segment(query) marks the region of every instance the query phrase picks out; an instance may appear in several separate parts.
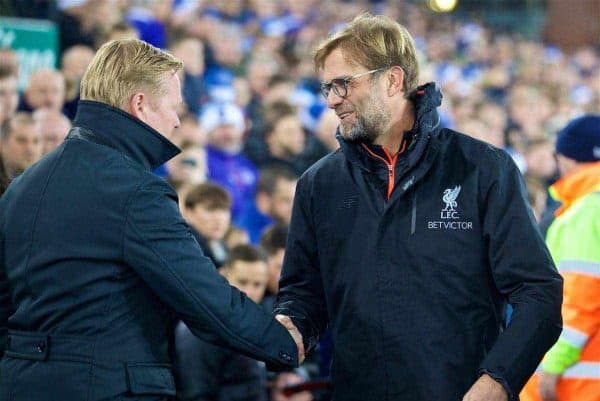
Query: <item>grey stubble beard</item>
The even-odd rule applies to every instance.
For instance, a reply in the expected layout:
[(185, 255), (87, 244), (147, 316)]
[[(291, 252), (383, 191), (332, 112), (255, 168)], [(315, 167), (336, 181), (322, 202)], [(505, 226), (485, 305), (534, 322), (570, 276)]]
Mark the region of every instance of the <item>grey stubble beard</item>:
[(390, 125), (391, 116), (381, 100), (377, 90), (372, 90), (369, 95), (362, 103), (366, 106), (360, 114), (356, 112), (356, 122), (351, 127), (347, 128), (342, 124), (340, 124), (340, 132), (345, 139), (352, 142), (360, 142), (373, 143), (379, 137), (387, 133)]

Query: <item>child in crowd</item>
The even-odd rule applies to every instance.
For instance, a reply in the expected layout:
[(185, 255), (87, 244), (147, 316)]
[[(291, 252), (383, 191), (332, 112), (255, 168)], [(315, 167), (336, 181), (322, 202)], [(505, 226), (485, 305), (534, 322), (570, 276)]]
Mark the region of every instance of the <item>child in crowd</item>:
[(225, 236), (229, 228), (231, 219), (231, 198), (225, 189), (214, 183), (207, 182), (192, 187), (187, 193), (184, 204), (184, 217), (193, 230), (192, 231), (206, 256), (212, 260), (216, 267), (220, 267), (227, 257), (227, 248), (224, 241)]

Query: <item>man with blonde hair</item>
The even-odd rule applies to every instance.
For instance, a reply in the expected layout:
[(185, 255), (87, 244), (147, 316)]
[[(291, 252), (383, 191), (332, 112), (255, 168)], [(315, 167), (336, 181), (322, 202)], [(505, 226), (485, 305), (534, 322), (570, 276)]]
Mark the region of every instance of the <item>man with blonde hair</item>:
[(15, 401), (148, 399), (166, 401), (176, 395), (172, 369), (172, 340), (175, 321), (182, 320), (197, 337), (264, 361), (273, 368), (294, 367), (304, 355), (298, 333), (287, 330), (238, 290), (228, 285), (201, 250), (179, 212), (176, 193), (165, 181), (152, 174), (152, 170), (180, 152), (168, 139), (180, 123), (175, 110), (181, 101), (180, 84), (176, 74), (183, 64), (171, 55), (138, 40), (111, 41), (100, 48), (82, 79), (80, 103), (72, 131), (57, 149), (17, 178), (0, 200), (0, 357), (0, 399)]
[[(328, 325), (334, 340), (332, 375), (334, 401), (497, 401), (514, 400), (543, 355), (560, 333), (561, 278), (557, 273), (528, 206), (521, 176), (509, 155), (492, 146), (439, 126), (438, 108), (442, 95), (434, 83), (418, 86), (418, 65), (412, 38), (403, 27), (388, 17), (363, 14), (317, 48), (314, 62), (322, 78), (321, 92), (339, 118), (338, 137), (341, 148), (317, 162), (298, 181), (276, 309), (279, 319), (289, 316), (288, 327), (297, 326), (309, 351)], [(515, 308), (511, 322), (506, 328), (503, 317), (507, 302)]]

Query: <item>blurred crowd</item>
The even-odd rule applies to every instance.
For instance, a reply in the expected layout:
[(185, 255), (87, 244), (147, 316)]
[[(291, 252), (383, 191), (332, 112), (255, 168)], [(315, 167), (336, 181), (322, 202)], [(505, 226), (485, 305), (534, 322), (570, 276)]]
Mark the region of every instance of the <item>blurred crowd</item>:
[[(597, 47), (582, 47), (568, 54), (553, 45), (521, 38), (518, 34), (494, 31), (474, 20), (464, 21), (429, 11), (422, 1), (214, 0), (26, 0), (9, 2), (5, 12), (9, 16), (54, 20), (60, 33), (60, 66), (56, 69), (44, 69), (32, 72), (22, 93), (18, 93), (19, 61), (13, 49), (0, 49), (1, 186), (59, 145), (68, 132), (77, 109), (79, 81), (98, 47), (110, 39), (139, 38), (169, 51), (186, 63), (180, 77), (185, 104), (180, 111), (181, 124), (173, 139), (183, 152), (156, 171), (177, 188), (182, 212), (204, 250), (232, 283), (250, 293), (254, 284), (259, 293), (251, 298), (272, 307), (284, 253), (286, 226), (289, 222), (297, 178), (313, 163), (339, 146), (335, 137), (338, 117), (327, 108), (319, 92), (319, 79), (313, 68), (312, 51), (318, 42), (363, 11), (389, 15), (405, 25), (416, 41), (420, 60), (420, 84), (435, 80), (443, 90), (442, 124), (504, 149), (514, 158), (525, 177), (534, 213), (540, 219), (550, 204), (546, 189), (556, 179), (557, 171), (553, 152), (556, 131), (572, 118), (586, 112), (600, 112), (600, 54)], [(326, 340), (318, 353), (299, 370), (266, 379), (251, 369), (252, 380), (263, 380), (268, 390), (252, 399), (307, 401), (326, 397), (325, 393), (282, 392), (282, 388), (327, 375), (328, 344)], [(223, 386), (239, 380), (234, 369), (230, 378), (214, 378)], [(264, 270), (247, 268), (256, 262), (264, 263)], [(185, 340), (185, 328), (180, 328), (177, 335)]]

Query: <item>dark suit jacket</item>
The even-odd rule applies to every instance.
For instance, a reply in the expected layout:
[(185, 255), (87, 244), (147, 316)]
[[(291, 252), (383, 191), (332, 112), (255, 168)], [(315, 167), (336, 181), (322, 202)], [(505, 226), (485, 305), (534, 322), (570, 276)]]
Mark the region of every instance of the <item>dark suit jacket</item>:
[(152, 128), (122, 111), (97, 102), (81, 101), (74, 128), (64, 143), (13, 181), (0, 201), (0, 356), (0, 401), (95, 400), (147, 399), (164, 400), (175, 395), (171, 356), (174, 322), (179, 318), (199, 337), (264, 361), (276, 369), (297, 364), (296, 347), (286, 330), (243, 294), (227, 284), (201, 250), (179, 212), (175, 192), (165, 181), (152, 174), (153, 169), (178, 153), (178, 149)]

